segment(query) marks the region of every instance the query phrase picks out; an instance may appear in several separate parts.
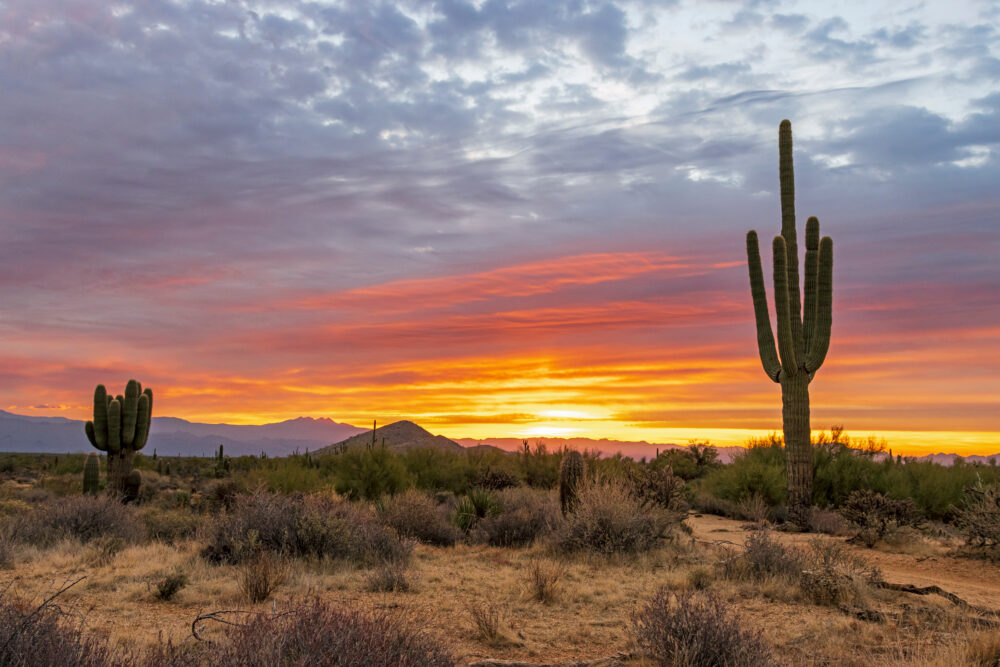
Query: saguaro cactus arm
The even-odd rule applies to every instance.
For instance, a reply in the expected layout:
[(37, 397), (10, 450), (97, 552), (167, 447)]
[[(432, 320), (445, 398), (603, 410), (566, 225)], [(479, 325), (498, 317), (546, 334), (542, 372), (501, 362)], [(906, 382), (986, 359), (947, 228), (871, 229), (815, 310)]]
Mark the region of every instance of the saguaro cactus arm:
[(93, 432), (93, 443), (96, 448), (102, 451), (107, 451), (107, 411), (109, 402), (107, 392), (103, 384), (98, 384), (95, 389), (94, 400), (94, 420), (91, 429)]
[(805, 347), (803, 343), (801, 305), (799, 287), (798, 254), (795, 221), (795, 198), (792, 132), (791, 123), (786, 119), (781, 122), (779, 128), (779, 172), (782, 225), (781, 236), (785, 238), (787, 265), (787, 285), (791, 332), (797, 348), (795, 352), (801, 357), (805, 357)]
[(825, 237), (820, 241), (818, 256), (817, 296), (816, 313), (816, 326), (811, 339), (805, 364), (807, 371), (811, 374), (816, 372), (824, 362), (829, 347), (832, 322), (832, 281), (833, 243), (831, 237)]
[(797, 374), (796, 346), (792, 326), (793, 317), (790, 311), (790, 304), (787, 265), (786, 239), (782, 236), (776, 236), (773, 241), (773, 259), (774, 293), (778, 338), (778, 348), (783, 372), (790, 377)]
[(139, 397), (141, 392), (141, 388), (138, 382), (134, 379), (130, 379), (127, 384), (122, 407), (122, 433), (121, 431), (122, 444), (126, 446), (131, 446), (135, 437), (135, 433), (137, 420), (137, 410)]
[(765, 372), (773, 381), (778, 382), (781, 369), (781, 364), (778, 358), (770, 321), (759, 250), (758, 238), (755, 230), (750, 230), (747, 235), (746, 241), (749, 272), (756, 324), (758, 348), (760, 358)]
[(146, 389), (144, 393), (137, 398), (136, 423), (134, 438), (132, 444), (132, 448), (136, 451), (141, 450), (145, 445), (148, 439), (151, 419), (151, 401), (152, 395), (151, 390)]
[(817, 217), (810, 217), (806, 224), (806, 248), (804, 270), (804, 282), (803, 289), (804, 293), (803, 314), (803, 334), (805, 353), (809, 351), (812, 337), (816, 322), (817, 280), (817, 270), (819, 238), (819, 225)]

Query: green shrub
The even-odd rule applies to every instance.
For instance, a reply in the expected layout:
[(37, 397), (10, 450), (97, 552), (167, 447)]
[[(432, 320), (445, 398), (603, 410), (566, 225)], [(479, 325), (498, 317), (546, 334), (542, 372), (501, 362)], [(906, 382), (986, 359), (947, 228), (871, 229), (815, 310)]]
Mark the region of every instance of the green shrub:
[(919, 517), (915, 503), (909, 499), (892, 499), (871, 490), (853, 492), (847, 499), (841, 509), (843, 516), (860, 530), (854, 539), (864, 543), (870, 549), (891, 530), (903, 526), (913, 525)]
[(486, 518), (499, 515), (502, 509), (492, 493), (483, 489), (471, 489), (468, 494), (459, 501), (455, 511), (455, 523), (463, 532), (468, 533), (482, 520)]
[(701, 488), (721, 499), (734, 503), (755, 495), (760, 497), (770, 506), (784, 504), (786, 495), (786, 477), (784, 453), (780, 445), (771, 445), (766, 447), (755, 447), (735, 457), (731, 463), (709, 472), (703, 479)]
[(527, 546), (550, 531), (559, 521), (559, 508), (551, 493), (533, 489), (516, 487), (505, 489), (496, 493), (493, 497), (499, 508), (496, 513), (487, 512), (476, 524), (471, 536), (472, 540), (485, 542), (493, 546), (508, 547)]
[(335, 456), (336, 474), (336, 491), (352, 499), (361, 499), (374, 500), (384, 495), (391, 495), (405, 490), (413, 485), (413, 481), (399, 455), (384, 447), (353, 447), (342, 453)]

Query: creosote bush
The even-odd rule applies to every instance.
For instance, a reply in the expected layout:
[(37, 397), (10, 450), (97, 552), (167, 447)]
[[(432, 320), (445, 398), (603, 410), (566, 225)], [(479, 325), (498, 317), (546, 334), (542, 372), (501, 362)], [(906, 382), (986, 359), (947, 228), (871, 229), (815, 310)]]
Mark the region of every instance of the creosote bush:
[(239, 496), (232, 511), (221, 515), (215, 522), (214, 531), (201, 555), (211, 562), (237, 564), (254, 557), (260, 549), (287, 557), (305, 557), (342, 559), (365, 565), (373, 565), (388, 561), (407, 562), (412, 551), (412, 544), (399, 538), (393, 531), (379, 524), (370, 512), (360, 506), (321, 495), (279, 495), (266, 493)]
[(477, 522), (470, 534), (471, 540), (502, 547), (518, 547), (530, 545), (537, 539), (548, 533), (559, 519), (559, 509), (551, 495), (543, 491), (521, 487), (513, 487), (495, 493), (493, 497), (499, 509), (496, 513), (487, 515)]
[(730, 579), (741, 581), (759, 582), (771, 578), (781, 579), (791, 582), (797, 582), (803, 569), (804, 559), (803, 553), (797, 549), (785, 546), (775, 539), (769, 529), (751, 531), (745, 539), (742, 551), (721, 561), (720, 566), (723, 575)]
[(116, 538), (125, 543), (138, 542), (146, 533), (133, 508), (123, 505), (117, 499), (107, 496), (81, 496), (60, 498), (41, 505), (29, 514), (10, 517), (8, 526), (13, 540), (41, 547), (48, 547), (63, 539), (75, 539), (85, 543), (101, 538)]
[(738, 613), (719, 598), (709, 593), (693, 594), (684, 592), (676, 594), (661, 588), (632, 618), (631, 634), (640, 651), (656, 661), (658, 665), (674, 667), (760, 667), (777, 664), (768, 645), (763, 640), (760, 632), (747, 629)]
[(438, 546), (453, 546), (459, 536), (459, 532), (454, 524), (449, 521), (445, 512), (447, 508), (443, 508), (424, 493), (416, 490), (410, 490), (404, 493), (382, 499), (378, 508), (378, 519), (384, 525), (395, 530), (401, 536), (415, 539), (426, 544)]
[(617, 479), (589, 480), (578, 489), (577, 504), (573, 512), (568, 515), (564, 524), (556, 533), (554, 539), (555, 548), (563, 552), (591, 552), (605, 555), (638, 553), (651, 549), (671, 527), (679, 524), (684, 515), (673, 511), (651, 506), (636, 496), (628, 482)]

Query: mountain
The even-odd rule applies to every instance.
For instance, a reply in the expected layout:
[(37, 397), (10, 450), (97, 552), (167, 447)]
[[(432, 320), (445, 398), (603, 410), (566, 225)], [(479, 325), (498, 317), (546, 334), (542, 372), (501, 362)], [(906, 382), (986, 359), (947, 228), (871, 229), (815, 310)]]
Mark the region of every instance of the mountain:
[[(543, 444), (551, 452), (566, 448), (581, 451), (596, 452), (604, 456), (614, 455), (619, 452), (623, 455), (637, 460), (642, 458), (651, 459), (655, 457), (658, 451), (665, 451), (671, 449), (685, 449), (687, 446), (670, 443), (651, 443), (644, 441), (627, 441), (604, 439), (578, 438), (531, 438), (528, 443), (533, 447), (537, 444)], [(492, 438), (484, 439), (460, 438), (455, 440), (465, 448), (490, 447), (510, 452), (520, 451), (525, 440), (520, 438)], [(731, 446), (729, 447), (717, 447), (720, 461), (728, 464), (736, 454), (746, 451), (744, 447)]]
[[(284, 456), (295, 451), (316, 450), (365, 430), (326, 418), (318, 419), (304, 417), (271, 424), (257, 425), (204, 424), (171, 417), (153, 417), (149, 440), (144, 451), (151, 452), (154, 447), (161, 456), (193, 456), (210, 455), (222, 444), (227, 454), (235, 456), (260, 454), (263, 450), (273, 456)], [(83, 422), (59, 417), (33, 417), (18, 415), (0, 410), (0, 451), (51, 453), (87, 452), (92, 450), (84, 434)]]
[[(375, 429), (374, 433), (375, 443), (384, 443), (388, 449), (400, 451), (422, 448), (432, 448), (450, 451), (464, 451), (462, 445), (443, 436), (432, 434), (411, 421), (403, 420)], [(347, 448), (370, 445), (372, 441), (372, 430), (369, 430), (315, 452), (319, 454), (335, 453)]]

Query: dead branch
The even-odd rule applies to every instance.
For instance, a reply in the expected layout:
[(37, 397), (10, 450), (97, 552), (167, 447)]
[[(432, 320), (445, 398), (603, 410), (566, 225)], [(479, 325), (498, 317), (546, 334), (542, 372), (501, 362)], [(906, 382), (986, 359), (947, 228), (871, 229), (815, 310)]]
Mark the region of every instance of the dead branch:
[(245, 617), (250, 617), (266, 615), (272, 618), (278, 618), (297, 613), (299, 609), (292, 609), (280, 613), (256, 611), (244, 610), (218, 610), (198, 615), (192, 622), (191, 627), (191, 634), (197, 641), (211, 641), (201, 637), (198, 633), (198, 623), (204, 621), (213, 621), (225, 625), (237, 627), (244, 627), (249, 621), (244, 621), (240, 622), (226, 619), (223, 615), (242, 615)]
[(467, 667), (617, 667), (624, 664), (628, 661), (640, 657), (637, 653), (620, 652), (610, 656), (582, 661), (577, 661), (565, 663), (534, 663), (511, 660), (487, 659), (468, 664)]
[(890, 590), (918, 595), (929, 595), (933, 594), (943, 597), (958, 606), (972, 610), (980, 614), (988, 616), (1000, 616), (1000, 610), (996, 610), (979, 607), (970, 604), (958, 596), (943, 589), (936, 585), (921, 587), (910, 584), (902, 584), (886, 582), (873, 582), (874, 587)]

